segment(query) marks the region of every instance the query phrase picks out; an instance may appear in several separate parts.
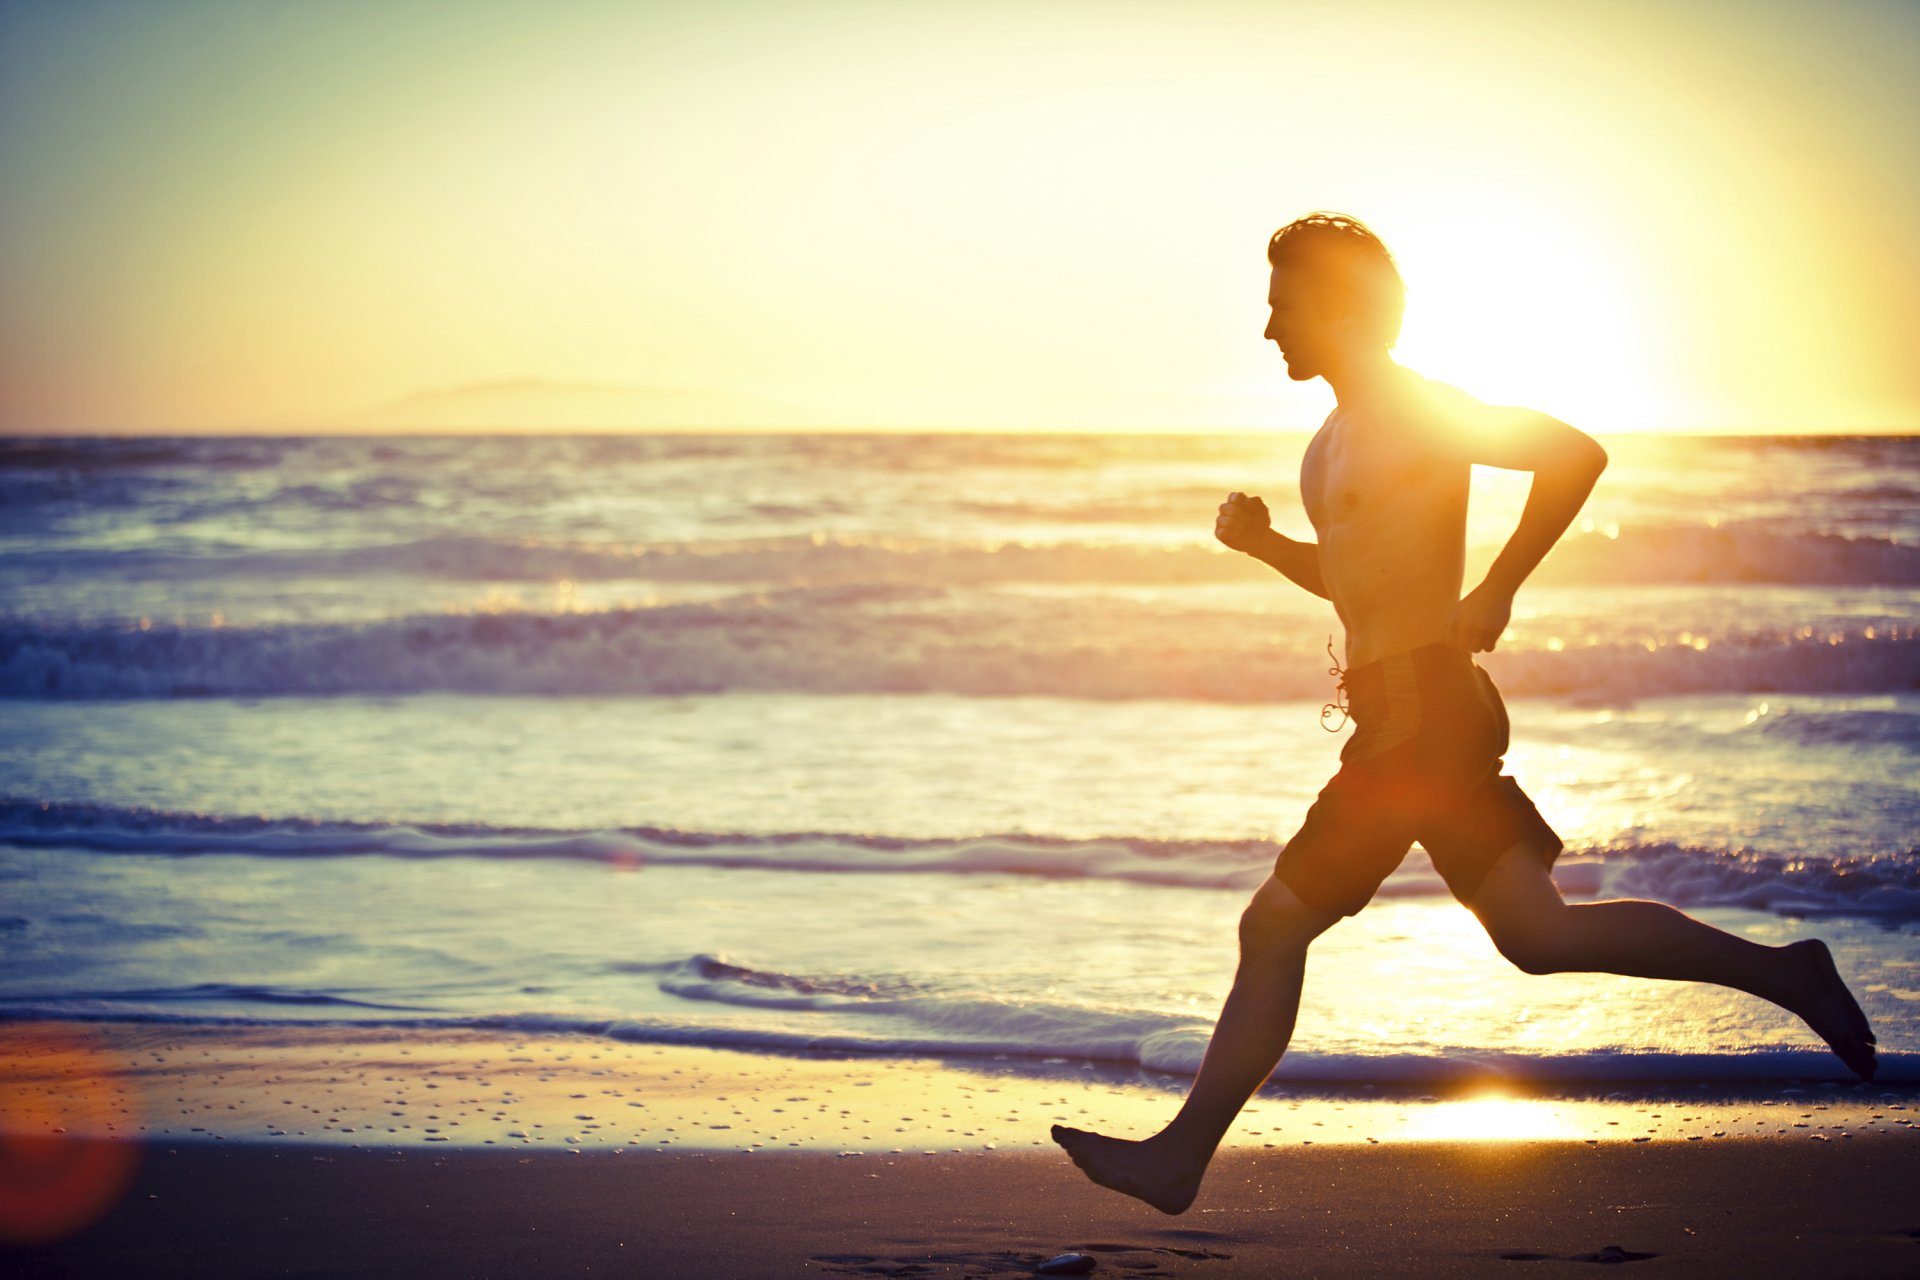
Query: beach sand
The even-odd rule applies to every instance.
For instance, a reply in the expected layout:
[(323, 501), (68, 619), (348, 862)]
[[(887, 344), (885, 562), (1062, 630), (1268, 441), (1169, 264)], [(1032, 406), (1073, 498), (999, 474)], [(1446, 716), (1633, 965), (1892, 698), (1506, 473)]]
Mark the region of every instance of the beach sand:
[(1732, 1096), (1530, 1097), (1478, 1089), (1437, 1099), (1262, 1095), (1186, 1215), (1172, 1219), (1086, 1183), (1044, 1137), (1054, 1119), (1142, 1134), (1167, 1114), (1182, 1082), (1059, 1063), (1043, 1068), (858, 1058), (797, 1058), (580, 1039), (309, 1028), (49, 1027), (0, 1027), (4, 1113), (0, 1192), (13, 1206), (64, 1181), (99, 1201), (94, 1221), (0, 1254), (0, 1275), (449, 1275), (606, 1274), (643, 1276), (1022, 1275), (1061, 1251), (1090, 1252), (1101, 1275), (1291, 1276), (1559, 1274), (1572, 1262), (1630, 1261), (1637, 1272), (1683, 1275), (1911, 1275), (1920, 1269), (1920, 1155), (1910, 1091), (1832, 1087)]

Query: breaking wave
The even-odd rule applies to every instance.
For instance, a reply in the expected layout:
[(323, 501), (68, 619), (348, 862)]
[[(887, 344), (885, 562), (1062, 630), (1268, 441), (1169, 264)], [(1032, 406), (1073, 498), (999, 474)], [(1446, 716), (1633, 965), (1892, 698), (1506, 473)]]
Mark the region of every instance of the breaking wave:
[[(650, 866), (697, 866), (805, 873), (991, 875), (1122, 881), (1168, 887), (1250, 889), (1265, 877), (1284, 844), (1269, 840), (1184, 841), (1121, 837), (1086, 839), (1009, 834), (940, 839), (818, 832), (735, 834), (638, 827), (575, 831), (468, 824), (387, 824), (253, 816), (187, 814), (103, 805), (35, 802), (0, 800), (0, 845), (126, 855), (321, 858), (357, 857), (547, 859), (585, 861), (638, 869)], [(1570, 894), (1644, 896), (1687, 907), (1734, 907), (1798, 917), (1851, 916), (1893, 921), (1920, 920), (1920, 849), (1820, 858), (1792, 858), (1651, 842), (1569, 849), (1554, 874)], [(1447, 889), (1422, 859), (1411, 859), (1381, 890), (1388, 897), (1444, 897)]]
[[(1222, 612), (1189, 607), (1145, 610), (1096, 599), (1046, 603), (1006, 596), (956, 615), (940, 589), (866, 587), (758, 593), (715, 601), (565, 614), (517, 613), (419, 616), (370, 623), (192, 627), (157, 623), (53, 626), (0, 623), (0, 697), (97, 698), (452, 693), (520, 695), (670, 695), (729, 692), (1045, 695), (1109, 699), (1176, 698), (1253, 702), (1325, 697), (1324, 632), (1257, 619), (1222, 626)], [(1626, 698), (1721, 692), (1883, 693), (1920, 687), (1920, 627), (1868, 624), (1832, 630), (1797, 629), (1601, 640), (1565, 648), (1504, 648), (1484, 661), (1508, 694)]]
[[(43, 549), (9, 557), (16, 573), (129, 579), (334, 578), (381, 575), (473, 582), (629, 581), (769, 585), (1082, 583), (1124, 585), (1245, 583), (1252, 573), (1244, 558), (1208, 544), (1055, 541), (954, 544), (903, 537), (810, 535), (704, 542), (590, 542), (450, 534), (394, 543), (281, 551), (163, 547)], [(1529, 580), (1554, 585), (1760, 584), (1821, 586), (1920, 586), (1920, 547), (1884, 536), (1849, 536), (1828, 532), (1786, 532), (1763, 526), (1653, 525), (1608, 533), (1569, 534)], [(1140, 511), (1103, 512), (1108, 520), (1138, 519)]]
[[(225, 986), (73, 993), (58, 997), (13, 997), (0, 1010), (0, 1018), (54, 1018), (223, 1026), (352, 1025), (421, 1030), (475, 1029), (520, 1034), (592, 1036), (634, 1043), (685, 1045), (792, 1053), (849, 1053), (1051, 1063), (1093, 1061), (1179, 1076), (1198, 1071), (1211, 1026), (1185, 1015), (997, 997), (991, 994), (913, 991), (846, 977), (800, 975), (739, 965), (719, 956), (700, 954), (674, 964), (648, 966), (660, 990), (688, 1002), (686, 1012), (628, 1017), (598, 1017), (546, 1012), (454, 1013), (405, 1016), (323, 991)], [(1439, 1044), (1430, 1047), (1384, 1046), (1380, 1051), (1293, 1049), (1273, 1077), (1277, 1083), (1328, 1087), (1449, 1085), (1489, 1080), (1548, 1085), (1691, 1082), (1731, 1084), (1853, 1078), (1831, 1053), (1809, 1048), (1763, 1046), (1684, 1052), (1612, 1046), (1562, 1052), (1528, 1052)], [(1920, 1082), (1920, 1053), (1882, 1052), (1877, 1084)], [(833, 1029), (742, 1022), (728, 1010), (826, 1015)], [(213, 999), (221, 1002), (213, 1012), (196, 1012), (190, 1007)], [(701, 1017), (702, 1005), (718, 1006), (715, 1017)]]

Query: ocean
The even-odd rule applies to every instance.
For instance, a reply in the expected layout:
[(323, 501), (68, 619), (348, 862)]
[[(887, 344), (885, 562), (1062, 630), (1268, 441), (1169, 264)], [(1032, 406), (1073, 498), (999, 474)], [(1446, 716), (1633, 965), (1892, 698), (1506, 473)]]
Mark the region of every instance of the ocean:
[[(1325, 731), (1332, 609), (1210, 538), (1215, 507), (1230, 489), (1263, 494), (1283, 531), (1310, 537), (1295, 483), (1304, 434), (734, 435), (0, 440), (0, 1019), (508, 1030), (714, 1046), (1191, 1072), (1232, 974), (1236, 915), (1335, 766), (1342, 735)], [(1520, 594), (1510, 634), (1482, 662), (1505, 692), (1515, 728), (1508, 764), (1567, 843), (1556, 877), (1569, 897), (1653, 896), (1760, 942), (1825, 937), (1877, 1026), (1889, 1081), (1920, 1081), (1920, 438), (1648, 436), (1607, 439), (1613, 463), (1575, 527)], [(1734, 992), (1591, 975), (1524, 976), (1505, 964), (1416, 849), (1371, 907), (1315, 944), (1299, 1028), (1279, 1080), (1336, 1087), (1433, 1082), (1487, 1071), (1548, 1085), (1848, 1078), (1806, 1029), (1768, 1004)], [(1470, 526), (1470, 584), (1518, 518), (1526, 476), (1478, 471)]]

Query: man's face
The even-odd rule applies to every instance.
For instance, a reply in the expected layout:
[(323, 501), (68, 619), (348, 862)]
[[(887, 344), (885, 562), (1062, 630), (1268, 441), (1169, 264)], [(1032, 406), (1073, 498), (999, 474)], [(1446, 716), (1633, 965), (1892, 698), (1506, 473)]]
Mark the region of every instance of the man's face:
[(1289, 378), (1299, 382), (1324, 375), (1329, 345), (1336, 337), (1337, 324), (1320, 303), (1315, 281), (1307, 270), (1296, 263), (1283, 263), (1272, 270), (1268, 299), (1270, 314), (1264, 336), (1278, 346), (1287, 362)]

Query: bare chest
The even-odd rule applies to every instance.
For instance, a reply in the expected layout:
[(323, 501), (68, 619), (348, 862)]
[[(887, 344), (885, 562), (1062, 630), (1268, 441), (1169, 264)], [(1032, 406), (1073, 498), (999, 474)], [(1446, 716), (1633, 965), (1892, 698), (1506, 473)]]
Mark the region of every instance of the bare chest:
[(1323, 536), (1338, 528), (1393, 522), (1413, 509), (1443, 500), (1452, 480), (1451, 469), (1417, 452), (1398, 447), (1380, 431), (1366, 429), (1364, 424), (1338, 418), (1324, 426), (1310, 444), (1303, 458), (1300, 481), (1303, 505), (1312, 524)]

